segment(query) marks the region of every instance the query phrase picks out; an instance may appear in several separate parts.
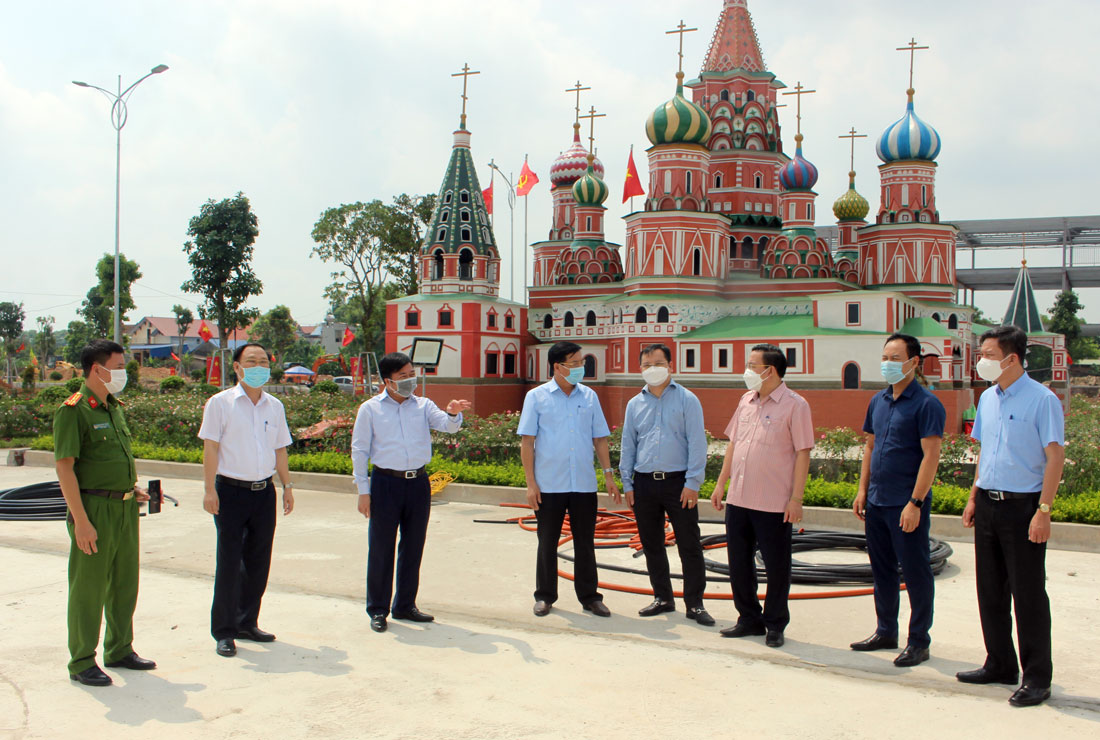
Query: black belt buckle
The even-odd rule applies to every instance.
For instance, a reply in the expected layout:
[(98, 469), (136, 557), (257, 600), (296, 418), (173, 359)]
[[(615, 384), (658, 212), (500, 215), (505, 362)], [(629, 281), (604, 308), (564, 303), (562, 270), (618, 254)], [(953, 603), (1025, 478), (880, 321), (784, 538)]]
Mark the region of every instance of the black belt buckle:
[(666, 472), (662, 471), (656, 471), (651, 473), (653, 480), (665, 480), (666, 476)]
[(418, 477), (419, 470), (407, 470), (402, 472), (405, 479), (414, 479)]
[(989, 498), (994, 501), (1003, 501), (1006, 499), (1005, 495), (1003, 491), (986, 489), (986, 493)]
[(269, 484), (269, 480), (265, 480), (261, 481), (254, 481), (249, 483), (250, 490), (255, 491), (265, 490)]

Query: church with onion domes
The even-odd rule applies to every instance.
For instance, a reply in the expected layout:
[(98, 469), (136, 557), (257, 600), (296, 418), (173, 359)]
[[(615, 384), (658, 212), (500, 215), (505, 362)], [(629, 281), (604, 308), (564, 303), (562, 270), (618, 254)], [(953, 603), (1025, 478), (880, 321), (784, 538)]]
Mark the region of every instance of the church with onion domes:
[[(878, 136), (879, 206), (870, 222), (871, 204), (856, 188), (856, 172), (849, 171), (847, 187), (831, 205), (839, 233), (833, 244), (815, 230), (819, 177), (801, 127), (802, 82), (790, 88), (767, 69), (746, 0), (723, 0), (712, 40), (697, 78), (685, 80), (682, 49), (684, 23), (678, 26), (681, 54), (672, 95), (639, 124), (648, 139), (648, 176), (638, 209), (625, 216), (625, 244), (605, 240), (604, 205), (609, 193), (604, 166), (595, 155), (591, 130), (599, 113), (581, 114), (578, 95), (572, 142), (550, 166), (552, 222), (546, 239), (530, 245), (533, 267), (526, 306), (498, 297), (500, 259), (470, 155), (470, 135), (462, 117), (430, 230), (421, 248), (421, 292), (388, 302), (386, 351), (406, 350), (417, 335), (444, 338), (443, 357), (428, 385), (429, 395), (469, 397), (479, 415), (520, 408), (525, 391), (552, 376), (546, 353), (555, 342), (569, 340), (583, 347), (586, 383), (598, 393), (610, 424), (620, 424), (627, 402), (640, 388), (639, 351), (646, 345), (660, 341), (672, 348), (675, 377), (701, 397), (708, 431), (720, 436), (743, 388), (741, 377), (752, 346), (765, 342), (779, 346), (788, 359), (786, 382), (810, 402), (816, 426), (861, 426), (869, 396), (886, 385), (878, 370), (883, 342), (894, 331), (918, 337), (924, 355), (923, 370), (948, 412), (948, 432), (961, 430), (964, 412), (976, 401), (975, 342), (984, 327), (972, 323), (973, 308), (957, 302), (954, 225), (941, 222), (934, 190), (941, 135), (916, 113), (911, 67), (916, 41), (909, 42), (910, 81), (903, 115)], [(779, 114), (781, 96), (794, 97), (794, 156), (785, 153)], [(590, 123), (588, 147), (581, 141), (582, 118)], [(861, 136), (854, 129), (846, 137), (853, 148)], [(1066, 351), (1052, 338), (1055, 354)]]

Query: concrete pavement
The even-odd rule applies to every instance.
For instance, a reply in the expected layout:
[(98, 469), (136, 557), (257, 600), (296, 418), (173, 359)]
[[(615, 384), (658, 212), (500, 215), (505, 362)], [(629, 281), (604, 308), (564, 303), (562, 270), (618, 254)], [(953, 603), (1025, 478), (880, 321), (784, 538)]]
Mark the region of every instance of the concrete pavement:
[[(101, 690), (72, 685), (65, 674), (65, 560), (69, 542), (61, 522), (0, 523), (4, 628), (0, 651), (0, 737), (40, 738), (125, 732), (132, 737), (253, 737), (510, 738), (694, 736), (861, 737), (972, 737), (977, 728), (1007, 736), (1093, 737), (1100, 726), (1100, 679), (1097, 674), (1100, 555), (1052, 550), (1048, 555), (1048, 586), (1054, 607), (1055, 698), (1034, 710), (1011, 708), (1008, 687), (971, 687), (954, 681), (955, 671), (979, 664), (984, 654), (974, 595), (972, 551), (959, 544), (946, 573), (938, 579), (932, 661), (911, 670), (896, 669), (891, 654), (857, 654), (846, 646), (874, 631), (873, 605), (869, 597), (794, 601), (785, 648), (768, 650), (760, 638), (724, 641), (716, 632), (735, 618), (729, 601), (707, 602), (720, 624), (708, 630), (684, 619), (682, 611), (647, 620), (636, 616), (648, 597), (604, 591), (613, 618), (599, 619), (581, 611), (566, 581), (553, 614), (541, 620), (531, 616), (535, 536), (512, 525), (474, 523), (473, 519), (502, 519), (517, 512), (468, 503), (439, 503), (433, 509), (418, 604), (439, 620), (426, 626), (391, 621), (387, 634), (372, 634), (363, 608), (367, 526), (347, 494), (299, 490), (294, 514), (279, 518), (271, 580), (260, 623), (280, 638), (269, 646), (240, 642), (236, 659), (218, 658), (208, 631), (214, 544), (213, 524), (202, 510), (199, 481), (164, 479), (164, 491), (181, 499), (181, 506), (142, 520), (142, 589), (136, 619), (136, 649), (161, 664), (154, 673), (111, 672), (117, 685)], [(50, 468), (0, 468), (0, 488), (51, 479)], [(601, 552), (601, 560), (638, 565), (624, 550)], [(602, 572), (602, 579), (644, 586), (644, 578)], [(857, 556), (822, 552), (816, 558), (845, 561)]]

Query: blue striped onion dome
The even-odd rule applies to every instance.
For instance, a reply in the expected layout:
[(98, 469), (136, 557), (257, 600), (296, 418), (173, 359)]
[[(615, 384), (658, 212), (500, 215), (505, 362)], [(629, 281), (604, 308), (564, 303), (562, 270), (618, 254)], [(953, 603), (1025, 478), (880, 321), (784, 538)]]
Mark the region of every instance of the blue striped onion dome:
[(856, 220), (863, 220), (869, 212), (869, 202), (855, 189), (854, 180), (854, 172), (850, 172), (850, 181), (848, 190), (835, 201), (832, 207), (833, 212), (836, 218), (841, 221)]
[(686, 99), (683, 94), (683, 73), (678, 71), (676, 93), (674, 97), (654, 110), (647, 120), (645, 133), (652, 144), (691, 143), (705, 146), (709, 138), (712, 128), (709, 116), (703, 108)]
[(594, 155), (589, 154), (587, 172), (573, 184), (572, 190), (574, 198), (578, 206), (597, 206), (602, 205), (609, 195), (609, 188), (594, 170)]
[(913, 90), (909, 88), (907, 108), (905, 115), (886, 129), (876, 144), (876, 154), (883, 162), (888, 163), (901, 160), (934, 160), (941, 148), (941, 140), (935, 129), (917, 117), (914, 111)]
[(803, 157), (801, 144), (802, 138), (800, 133), (796, 137), (796, 150), (795, 157), (788, 162), (780, 171), (779, 176), (782, 187), (787, 190), (808, 190), (813, 188), (818, 178), (818, 170), (814, 165)]
[[(573, 184), (586, 173), (587, 165), (587, 151), (581, 143), (579, 135), (579, 124), (574, 124), (574, 137), (572, 146), (557, 157), (550, 168), (550, 179), (554, 187)], [(605, 167), (597, 157), (594, 162), (594, 171), (598, 176), (603, 177), (605, 173)]]

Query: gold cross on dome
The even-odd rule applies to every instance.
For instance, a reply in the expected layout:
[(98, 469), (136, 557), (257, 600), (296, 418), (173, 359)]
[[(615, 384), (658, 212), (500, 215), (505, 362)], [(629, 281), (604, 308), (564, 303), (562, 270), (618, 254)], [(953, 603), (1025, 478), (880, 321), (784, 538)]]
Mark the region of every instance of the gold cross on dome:
[(854, 172), (854, 144), (855, 138), (866, 138), (867, 134), (858, 134), (853, 126), (847, 134), (838, 136), (838, 138), (850, 140), (850, 170)]
[(590, 122), (590, 128), (589, 143), (590, 141), (589, 151), (594, 153), (594, 122), (596, 118), (602, 117), (606, 117), (607, 114), (597, 113), (593, 105), (588, 114), (578, 116), (582, 119), (588, 119)]
[(576, 93), (575, 116), (576, 114), (575, 122), (579, 124), (580, 116), (580, 109), (579, 105), (580, 97), (580, 92), (591, 90), (591, 88), (586, 86), (582, 86), (580, 81), (578, 80), (574, 87), (566, 89), (565, 92), (570, 93)]
[(812, 94), (818, 91), (810, 89), (805, 89), (799, 80), (792, 91), (788, 92), (783, 92), (782, 95), (796, 95), (796, 136), (801, 137), (800, 125), (801, 117), (801, 96), (807, 94)]
[(683, 48), (683, 39), (685, 33), (697, 31), (697, 28), (687, 28), (682, 19), (675, 29), (666, 31), (666, 35), (675, 34), (679, 34), (678, 67), (678, 73), (682, 74)]
[(460, 72), (451, 74), (452, 77), (463, 77), (462, 108), (460, 128), (464, 130), (466, 125), (466, 115), (467, 87), (468, 77), (473, 75), (480, 74), (480, 71), (472, 71), (466, 62)]
[(911, 38), (911, 40), (905, 47), (897, 47), (896, 50), (901, 51), (908, 51), (910, 55), (909, 84), (909, 89), (913, 90), (914, 61), (915, 55), (915, 51), (920, 50), (926, 50), (930, 48), (929, 46), (918, 46), (915, 38)]

